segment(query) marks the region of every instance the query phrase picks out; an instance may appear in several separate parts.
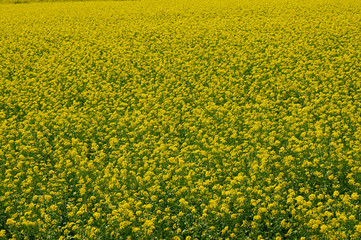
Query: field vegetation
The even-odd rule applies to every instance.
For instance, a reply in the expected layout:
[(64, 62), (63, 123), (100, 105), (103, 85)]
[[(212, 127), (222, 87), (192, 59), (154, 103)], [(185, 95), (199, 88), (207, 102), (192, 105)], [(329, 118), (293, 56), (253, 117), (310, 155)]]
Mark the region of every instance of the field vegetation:
[(170, 1), (76, 2), (14, 4), (0, 4), (0, 239), (278, 239), (361, 239), (361, 1), (299, 0), (242, 1), (230, 0)]

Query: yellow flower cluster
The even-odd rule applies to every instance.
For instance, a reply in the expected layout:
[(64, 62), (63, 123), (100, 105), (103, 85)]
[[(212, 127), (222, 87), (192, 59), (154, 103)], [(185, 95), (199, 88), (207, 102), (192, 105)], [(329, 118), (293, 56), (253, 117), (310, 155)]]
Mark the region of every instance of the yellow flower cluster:
[(361, 13), (361, 2), (350, 0), (270, 0), (239, 0), (160, 1), (35, 3), (26, 5), (0, 5), (0, 239), (293, 239), (361, 239)]

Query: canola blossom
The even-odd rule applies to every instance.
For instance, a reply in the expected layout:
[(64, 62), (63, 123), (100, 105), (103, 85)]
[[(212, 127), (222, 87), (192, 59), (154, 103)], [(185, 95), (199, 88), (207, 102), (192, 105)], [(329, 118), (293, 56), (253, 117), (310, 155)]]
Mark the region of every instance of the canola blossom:
[(361, 239), (361, 2), (350, 0), (339, 1), (333, 0), (237, 0), (159, 1), (28, 3), (30, 4), (0, 4), (0, 239), (316, 239)]

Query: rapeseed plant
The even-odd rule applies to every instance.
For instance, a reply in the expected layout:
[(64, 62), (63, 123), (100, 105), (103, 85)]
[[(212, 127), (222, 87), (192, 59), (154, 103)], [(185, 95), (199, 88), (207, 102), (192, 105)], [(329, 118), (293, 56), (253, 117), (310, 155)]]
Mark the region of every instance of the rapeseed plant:
[(285, 239), (359, 239), (361, 235), (360, 214), (361, 131), (360, 26), (359, 2), (348, 0), (341, 2), (333, 0), (297, 1), (260, 1), (210, 0), (197, 2), (186, 0), (180, 2), (162, 1), (61, 3), (35, 3), (27, 5), (0, 5), (0, 12), (0, 232), (0, 239)]

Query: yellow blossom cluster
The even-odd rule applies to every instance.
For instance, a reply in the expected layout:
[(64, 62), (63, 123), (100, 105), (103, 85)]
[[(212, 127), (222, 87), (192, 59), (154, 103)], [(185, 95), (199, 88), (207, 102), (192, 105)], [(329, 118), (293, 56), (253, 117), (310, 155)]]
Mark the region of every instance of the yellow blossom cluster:
[(352, 0), (211, 0), (147, 1), (77, 2), (14, 4), (0, 4), (0, 239), (309, 239), (361, 239), (361, 2)]

